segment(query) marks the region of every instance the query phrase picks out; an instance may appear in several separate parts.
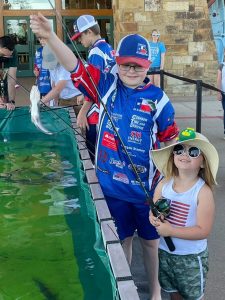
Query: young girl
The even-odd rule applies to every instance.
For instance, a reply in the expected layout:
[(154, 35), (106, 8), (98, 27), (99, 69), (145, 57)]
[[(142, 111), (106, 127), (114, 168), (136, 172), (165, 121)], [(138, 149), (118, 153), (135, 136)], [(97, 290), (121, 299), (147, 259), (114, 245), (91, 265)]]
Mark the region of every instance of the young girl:
[(167, 199), (170, 204), (170, 213), (166, 220), (162, 221), (154, 216), (150, 212), (150, 222), (156, 229), (160, 236), (170, 236), (175, 246), (175, 252), (170, 252), (163, 238), (160, 239), (159, 252), (159, 279), (162, 289), (169, 293), (172, 300), (189, 299), (195, 300), (199, 299), (203, 299), (205, 286), (206, 276), (208, 269), (208, 260), (207, 237), (210, 233), (213, 225), (215, 208), (212, 187), (216, 182), (216, 175), (218, 168), (219, 160), (217, 151), (214, 146), (210, 143), (206, 137), (190, 128), (180, 132), (178, 143), (174, 144), (158, 150), (151, 151), (153, 160), (157, 168), (166, 177), (157, 185), (154, 196), (154, 202), (163, 197)]
[[(150, 47), (151, 59), (152, 62), (150, 67), (149, 72), (154, 72), (159, 71), (164, 69), (164, 64), (165, 58), (166, 48), (163, 42), (159, 41), (160, 34), (158, 30), (157, 29), (153, 29), (152, 34), (152, 41), (149, 42)], [(150, 74), (149, 77), (152, 83), (153, 84), (159, 87), (160, 87), (160, 74)]]

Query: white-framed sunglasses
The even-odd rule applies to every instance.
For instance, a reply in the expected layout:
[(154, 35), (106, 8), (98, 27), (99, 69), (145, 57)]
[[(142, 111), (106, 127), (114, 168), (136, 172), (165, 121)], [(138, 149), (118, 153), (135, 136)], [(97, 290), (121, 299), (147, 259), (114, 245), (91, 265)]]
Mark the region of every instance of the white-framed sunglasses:
[(177, 145), (175, 145), (173, 149), (173, 153), (174, 155), (178, 155), (179, 156), (184, 154), (185, 153), (191, 158), (197, 158), (201, 155), (201, 151), (198, 147), (192, 146), (188, 148), (185, 147), (181, 144)]

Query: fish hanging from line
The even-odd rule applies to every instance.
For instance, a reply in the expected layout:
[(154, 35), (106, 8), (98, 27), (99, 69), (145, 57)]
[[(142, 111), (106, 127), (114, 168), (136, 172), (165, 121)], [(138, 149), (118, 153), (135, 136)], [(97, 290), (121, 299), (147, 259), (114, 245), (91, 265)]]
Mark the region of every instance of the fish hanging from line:
[(31, 120), (34, 125), (41, 131), (46, 134), (50, 135), (54, 134), (53, 133), (47, 130), (42, 124), (40, 118), (40, 113), (39, 109), (40, 105), (40, 93), (37, 86), (35, 85), (33, 85), (31, 89), (30, 93), (31, 111), (30, 109), (31, 115)]

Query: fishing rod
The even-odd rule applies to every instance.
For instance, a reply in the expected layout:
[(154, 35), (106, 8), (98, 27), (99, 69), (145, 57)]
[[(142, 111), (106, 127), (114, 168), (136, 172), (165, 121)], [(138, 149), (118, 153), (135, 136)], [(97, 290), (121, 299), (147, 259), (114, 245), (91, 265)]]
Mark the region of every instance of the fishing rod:
[[(119, 133), (106, 106), (102, 99), (101, 95), (87, 67), (88, 65), (87, 63), (80, 54), (77, 48), (77, 47), (73, 41), (69, 32), (61, 17), (58, 13), (54, 6), (52, 5), (51, 0), (48, 0), (49, 3), (56, 15), (56, 17), (59, 21), (63, 28), (66, 34), (70, 41), (73, 48), (74, 49), (77, 56), (84, 68), (97, 94), (99, 102), (101, 103), (102, 107), (108, 118), (111, 123), (113, 129), (116, 134), (121, 145), (130, 163), (137, 180), (139, 183), (145, 195), (146, 199), (149, 204), (154, 215), (159, 218), (163, 215), (163, 211), (161, 212), (159, 211), (160, 207), (160, 205), (155, 205), (154, 201), (145, 187), (137, 171), (136, 167), (133, 162)], [(164, 237), (166, 243), (170, 251), (174, 251), (175, 247), (171, 238), (172, 237)], [(159, 200), (158, 203), (160, 202)]]

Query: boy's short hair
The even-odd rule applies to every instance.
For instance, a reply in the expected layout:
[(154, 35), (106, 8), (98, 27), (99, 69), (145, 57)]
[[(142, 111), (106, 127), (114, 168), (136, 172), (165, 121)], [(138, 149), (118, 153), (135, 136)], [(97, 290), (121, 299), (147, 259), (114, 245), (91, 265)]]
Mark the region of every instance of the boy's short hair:
[(0, 48), (6, 48), (11, 51), (13, 51), (15, 47), (15, 43), (14, 39), (9, 36), (4, 36), (0, 37)]
[(130, 34), (121, 39), (121, 40), (118, 45), (116, 53), (116, 61), (118, 65), (123, 64), (130, 63), (134, 63), (143, 67), (147, 69), (149, 69), (150, 64), (151, 62), (151, 58), (149, 42), (142, 36), (138, 34)]
[[(74, 26), (73, 24), (75, 34), (72, 36), (72, 40), (76, 40), (80, 35), (88, 29), (90, 29), (96, 25), (99, 27), (98, 23), (92, 15), (82, 15), (74, 22)], [(93, 32), (95, 31), (93, 30), (92, 30)], [(100, 29), (99, 32), (100, 34)]]

